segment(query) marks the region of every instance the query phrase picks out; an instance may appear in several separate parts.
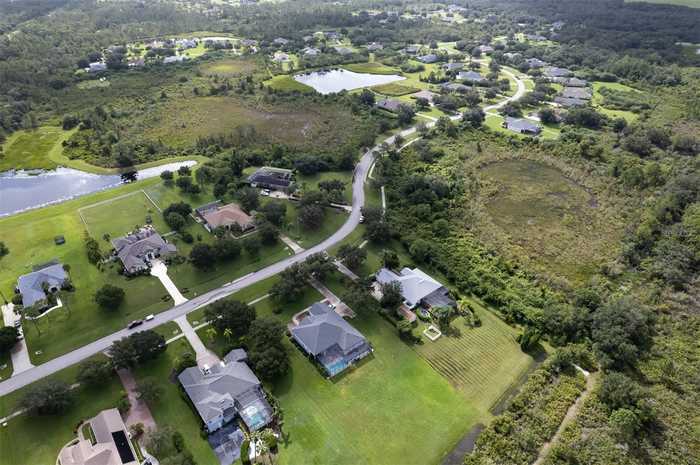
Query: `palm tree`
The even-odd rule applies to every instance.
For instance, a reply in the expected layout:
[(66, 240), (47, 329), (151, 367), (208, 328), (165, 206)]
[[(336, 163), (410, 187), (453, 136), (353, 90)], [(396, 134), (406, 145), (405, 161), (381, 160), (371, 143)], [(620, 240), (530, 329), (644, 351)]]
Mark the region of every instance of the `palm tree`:
[(254, 450), (254, 458), (253, 463), (258, 456), (265, 457), (269, 460), (266, 461), (270, 462), (269, 451), (269, 447), (265, 439), (265, 435), (263, 431), (254, 431), (250, 433), (249, 440), (253, 444)]
[(226, 339), (230, 341), (232, 336), (232, 330), (229, 328), (225, 328), (223, 335)]
[(207, 336), (211, 342), (212, 341), (213, 341), (217, 335), (217, 332), (215, 328), (211, 327), (209, 327), (206, 331)]

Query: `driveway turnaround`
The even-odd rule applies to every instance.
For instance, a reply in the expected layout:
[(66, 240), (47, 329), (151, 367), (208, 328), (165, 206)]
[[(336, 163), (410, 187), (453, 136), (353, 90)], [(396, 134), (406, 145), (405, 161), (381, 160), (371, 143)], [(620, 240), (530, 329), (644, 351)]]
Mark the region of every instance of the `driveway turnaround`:
[[(352, 198), (352, 209), (345, 223), (335, 232), (319, 244), (300, 253), (288, 257), (242, 278), (200, 295), (156, 315), (154, 319), (143, 324), (136, 330), (123, 329), (85, 345), (70, 352), (22, 372), (0, 383), (0, 396), (3, 396), (65, 368), (71, 366), (107, 349), (112, 343), (137, 331), (148, 330), (186, 315), (198, 309), (235, 293), (258, 282), (276, 275), (293, 264), (302, 262), (311, 255), (327, 250), (340, 242), (353, 232), (360, 223), (361, 209), (365, 203), (364, 185), (369, 170), (374, 160), (375, 153), (379, 151), (382, 143), (369, 150), (362, 156), (353, 173)], [(525, 93), (525, 85), (518, 77), (508, 71), (503, 71), (516, 80), (518, 87), (517, 93), (503, 102), (519, 100)], [(400, 132), (404, 137), (416, 133), (416, 126)], [(394, 136), (386, 139), (383, 143), (394, 144)], [(462, 116), (456, 115), (450, 118), (457, 121)], [(428, 126), (435, 125), (429, 121)]]

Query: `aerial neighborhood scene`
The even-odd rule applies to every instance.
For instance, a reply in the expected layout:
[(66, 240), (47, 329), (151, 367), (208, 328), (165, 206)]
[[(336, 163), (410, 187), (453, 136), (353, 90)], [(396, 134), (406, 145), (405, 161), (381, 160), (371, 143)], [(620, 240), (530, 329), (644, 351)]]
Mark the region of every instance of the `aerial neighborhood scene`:
[(700, 465), (700, 0), (151, 0), (0, 0), (0, 465)]

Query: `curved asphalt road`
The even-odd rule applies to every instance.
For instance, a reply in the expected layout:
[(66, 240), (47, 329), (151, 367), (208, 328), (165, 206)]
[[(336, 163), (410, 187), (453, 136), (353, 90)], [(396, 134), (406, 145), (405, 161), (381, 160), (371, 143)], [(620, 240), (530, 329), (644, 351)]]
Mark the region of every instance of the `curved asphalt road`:
[[(304, 261), (308, 256), (326, 250), (340, 242), (352, 232), (360, 223), (361, 209), (365, 202), (364, 184), (373, 160), (375, 151), (380, 147), (376, 146), (365, 153), (361, 158), (354, 171), (353, 181), (352, 210), (349, 217), (339, 230), (319, 244), (298, 254), (287, 258), (192, 299), (156, 315), (154, 319), (133, 330), (123, 329), (28, 370), (19, 373), (0, 383), (0, 396), (3, 396), (65, 368), (80, 362), (109, 348), (114, 342), (135, 332), (151, 329), (189, 313), (267, 278), (274, 276), (293, 264)], [(500, 108), (508, 102), (520, 99), (525, 93), (526, 89), (523, 81), (509, 71), (503, 69), (503, 72), (516, 80), (518, 89), (514, 95), (496, 104), (485, 107), (484, 111)], [(400, 132), (404, 137), (415, 133), (417, 128), (413, 127)], [(394, 142), (394, 135), (385, 141), (390, 144)], [(457, 120), (462, 115), (455, 115), (450, 119)], [(427, 126), (433, 126), (436, 122), (429, 122)]]

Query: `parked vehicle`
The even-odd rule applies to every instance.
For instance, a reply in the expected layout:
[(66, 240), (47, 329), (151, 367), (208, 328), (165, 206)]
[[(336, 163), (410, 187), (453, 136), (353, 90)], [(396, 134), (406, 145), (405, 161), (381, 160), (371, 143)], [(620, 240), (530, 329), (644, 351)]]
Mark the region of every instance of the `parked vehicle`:
[(132, 329), (143, 324), (145, 322), (142, 320), (134, 320), (128, 324), (127, 329)]
[(155, 317), (155, 315), (153, 314), (149, 314), (149, 315), (145, 317), (145, 321), (150, 321), (154, 319)]

